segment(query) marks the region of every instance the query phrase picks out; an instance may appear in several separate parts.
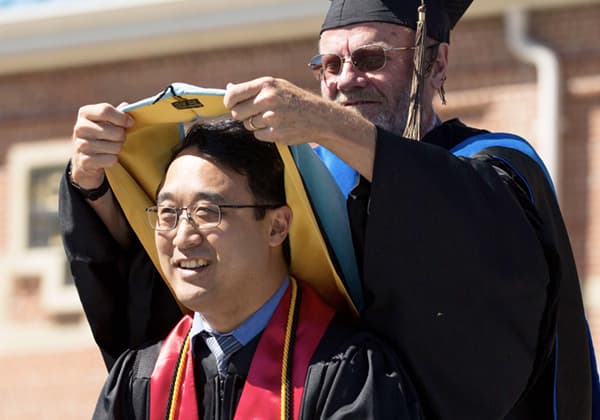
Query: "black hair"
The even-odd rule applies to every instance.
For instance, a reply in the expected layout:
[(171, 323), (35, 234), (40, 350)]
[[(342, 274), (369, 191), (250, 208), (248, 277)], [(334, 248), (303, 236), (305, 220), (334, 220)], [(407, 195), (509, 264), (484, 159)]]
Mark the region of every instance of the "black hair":
[[(185, 149), (193, 146), (199, 151), (203, 158), (222, 165), (246, 177), (250, 191), (254, 195), (256, 204), (285, 204), (284, 165), (275, 144), (257, 140), (251, 131), (247, 130), (240, 121), (228, 120), (221, 120), (221, 121), (197, 123), (190, 127), (183, 141), (174, 150), (167, 167), (168, 168), (175, 158)], [(287, 237), (282, 247), (286, 264), (290, 263), (290, 252), (289, 241)], [(265, 217), (266, 209), (262, 208), (254, 208), (256, 220), (260, 220)]]

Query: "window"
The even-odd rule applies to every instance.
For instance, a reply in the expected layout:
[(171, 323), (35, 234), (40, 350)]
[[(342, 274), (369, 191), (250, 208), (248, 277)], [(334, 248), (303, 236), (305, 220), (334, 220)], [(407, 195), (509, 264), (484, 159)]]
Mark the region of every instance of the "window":
[(57, 212), (58, 200), (58, 186), (60, 178), (64, 169), (63, 165), (59, 166), (47, 166), (31, 169), (29, 175), (29, 195), (28, 224), (29, 228), (27, 244), (29, 248), (56, 246), (60, 246), (60, 234), (58, 226), (58, 216)]
[(9, 152), (7, 161), (8, 165), (6, 201), (10, 203), (5, 222), (9, 233), (8, 250), (5, 260), (4, 268), (8, 271), (6, 278), (11, 279), (36, 277), (40, 279), (40, 301), (42, 308), (50, 315), (67, 315), (81, 312), (81, 307), (67, 266), (59, 232), (58, 215), (58, 184), (70, 155), (70, 142), (44, 142), (40, 143), (18, 144), (13, 146)]

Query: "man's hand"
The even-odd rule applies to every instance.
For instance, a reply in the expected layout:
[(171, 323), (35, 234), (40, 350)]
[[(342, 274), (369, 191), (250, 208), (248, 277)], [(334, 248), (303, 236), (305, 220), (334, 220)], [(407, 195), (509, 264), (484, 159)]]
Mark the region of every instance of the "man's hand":
[[(133, 118), (110, 104), (104, 103), (84, 106), (79, 109), (78, 117), (73, 130), (71, 165), (71, 180), (84, 189), (94, 189), (100, 186), (105, 176), (105, 169), (115, 165), (118, 155), (121, 150), (126, 138), (126, 129), (134, 125)], [(130, 240), (130, 230), (126, 220), (110, 190), (96, 201), (87, 201), (106, 226), (118, 243), (126, 247)]]
[(111, 105), (103, 103), (83, 106), (79, 110), (78, 117), (73, 130), (72, 145), (73, 145), (71, 161), (71, 177), (74, 182), (85, 189), (93, 189), (99, 187), (105, 175), (104, 169), (114, 165), (125, 140), (125, 130), (134, 124), (133, 118)]
[(245, 127), (253, 132), (257, 139), (287, 145), (314, 142), (326, 147), (370, 180), (372, 176), (376, 137), (376, 127), (357, 112), (325, 99), (298, 87), (285, 80), (268, 77), (264, 77), (238, 84), (228, 83), (224, 100), (225, 105), (231, 112), (233, 118), (244, 122)]
[(254, 131), (255, 137), (264, 141), (276, 142), (282, 144), (296, 144), (314, 141), (315, 134), (319, 129), (327, 124), (326, 117), (323, 112), (327, 113), (330, 108), (330, 104), (314, 94), (300, 88), (285, 80), (268, 77), (264, 77), (247, 82), (238, 84), (228, 84), (224, 100), (225, 105), (230, 109), (233, 118), (242, 121), (247, 129)]

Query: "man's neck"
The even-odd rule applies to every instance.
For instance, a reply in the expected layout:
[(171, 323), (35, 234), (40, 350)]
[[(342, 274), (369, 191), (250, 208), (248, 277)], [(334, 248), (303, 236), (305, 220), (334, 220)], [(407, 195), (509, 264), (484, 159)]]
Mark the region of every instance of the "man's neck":
[(245, 296), (237, 296), (230, 301), (237, 303), (234, 306), (212, 305), (195, 310), (201, 313), (204, 318), (214, 330), (220, 333), (227, 333), (232, 331), (239, 326), (269, 300), (283, 284), (288, 275), (287, 268), (269, 271), (261, 276), (256, 274), (246, 280), (254, 283), (252, 287), (244, 292), (240, 291)]
[(426, 130), (424, 135), (431, 131), (437, 127), (442, 124), (442, 122), (438, 115), (435, 113), (433, 113), (433, 117), (430, 122), (429, 125)]
[(289, 285), (289, 278), (286, 276), (282, 281), (279, 287), (258, 309), (245, 319), (236, 327), (227, 331), (221, 330), (210, 323), (203, 314), (196, 312), (194, 318), (194, 324), (192, 328), (192, 335), (196, 335), (202, 331), (206, 331), (212, 334), (216, 333), (219, 334), (229, 333), (233, 334), (238, 341), (244, 345), (257, 335), (267, 324)]
[(435, 112), (431, 112), (428, 118), (422, 118), (421, 140), (431, 131), (442, 123), (440, 118), (439, 117)]
[[(427, 134), (438, 126), (442, 124), (442, 122), (438, 115), (432, 110), (428, 112), (424, 112), (421, 118), (421, 133), (420, 140), (422, 140)], [(401, 125), (400, 127), (391, 127), (387, 129), (397, 135), (403, 138), (405, 129), (405, 125)]]

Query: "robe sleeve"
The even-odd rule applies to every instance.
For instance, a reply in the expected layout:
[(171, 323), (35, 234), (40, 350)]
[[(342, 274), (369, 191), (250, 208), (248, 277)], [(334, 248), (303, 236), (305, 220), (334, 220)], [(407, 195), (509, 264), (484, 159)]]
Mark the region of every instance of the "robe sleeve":
[(310, 366), (307, 376), (300, 415), (300, 419), (384, 419), (413, 420), (422, 418), (420, 406), (412, 385), (401, 368), (396, 356), (378, 340), (368, 333), (359, 333), (351, 339), (349, 344), (342, 347), (343, 351), (336, 355), (331, 360), (317, 363)]
[(127, 249), (123, 249), (113, 238), (101, 220), (70, 183), (65, 172), (60, 182), (59, 195), (59, 218), (63, 244), (74, 281), (86, 316), (95, 339), (102, 353), (106, 365), (109, 370), (115, 361), (127, 348), (137, 348), (146, 343), (164, 338), (181, 317), (181, 313), (174, 299), (139, 242), (134, 238), (133, 244)]
[(93, 416), (93, 420), (121, 420), (144, 419), (148, 418), (149, 396), (149, 385), (152, 372), (160, 350), (160, 342), (137, 351), (133, 350), (126, 351), (118, 358), (111, 369), (99, 396)]
[[(544, 360), (551, 358), (551, 366), (556, 365), (556, 369), (545, 368), (556, 376), (556, 382), (550, 380), (555, 400), (555, 408), (558, 418), (590, 418), (592, 405), (592, 368), (595, 358), (588, 329), (577, 271), (568, 235), (552, 183), (547, 173), (529, 156), (517, 150), (495, 146), (482, 151), (474, 158), (481, 159), (494, 166), (503, 180), (515, 190), (520, 191), (521, 203), (534, 227), (545, 254), (551, 281), (549, 289), (549, 299), (541, 330), (551, 334), (551, 342), (545, 342), (542, 334), (538, 346), (538, 356), (533, 369), (539, 378), (538, 383), (544, 381)], [(548, 413), (547, 417), (551, 417), (554, 413)], [(576, 358), (571, 356), (577, 354)]]
[(548, 333), (543, 330), (545, 311), (552, 297), (549, 291), (553, 288), (543, 247), (519, 199), (491, 165), (477, 160), (457, 158), (441, 147), (402, 139), (379, 129), (373, 175), (364, 233), (364, 284), (366, 303), (364, 318), (369, 328), (390, 340), (397, 350), (417, 390), (428, 418), (503, 418), (522, 396), (534, 371), (538, 341)]

